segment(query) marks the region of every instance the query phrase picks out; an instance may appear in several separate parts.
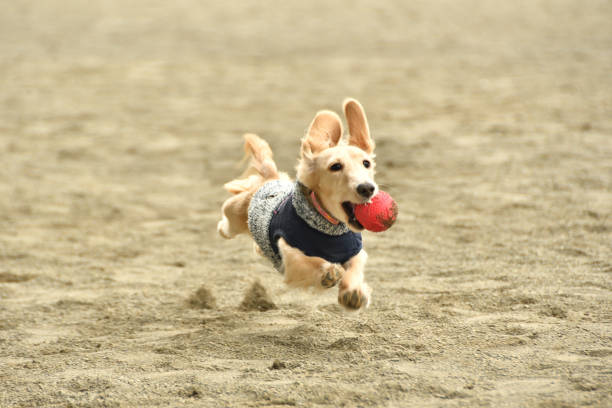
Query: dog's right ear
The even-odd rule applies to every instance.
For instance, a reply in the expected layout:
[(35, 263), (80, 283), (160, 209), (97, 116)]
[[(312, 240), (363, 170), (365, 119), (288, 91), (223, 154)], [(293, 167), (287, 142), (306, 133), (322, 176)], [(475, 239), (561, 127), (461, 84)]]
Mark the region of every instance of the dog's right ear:
[(324, 110), (318, 112), (309, 127), (308, 134), (302, 139), (302, 157), (308, 157), (318, 153), (326, 149), (337, 145), (341, 137), (343, 132), (341, 119), (335, 112)]

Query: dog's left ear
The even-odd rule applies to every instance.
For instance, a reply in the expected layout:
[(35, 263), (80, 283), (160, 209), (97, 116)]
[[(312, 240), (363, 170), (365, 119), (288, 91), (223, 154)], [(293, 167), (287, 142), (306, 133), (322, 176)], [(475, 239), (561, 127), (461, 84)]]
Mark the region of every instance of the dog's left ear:
[(360, 148), (369, 154), (373, 153), (375, 146), (375, 144), (371, 138), (367, 119), (363, 108), (357, 100), (350, 98), (346, 98), (343, 104), (343, 109), (347, 120), (349, 131), (349, 145), (353, 145)]
[(302, 153), (307, 156), (318, 153), (326, 149), (337, 145), (341, 137), (343, 132), (341, 119), (335, 112), (324, 110), (318, 112), (309, 127), (308, 133), (302, 142)]

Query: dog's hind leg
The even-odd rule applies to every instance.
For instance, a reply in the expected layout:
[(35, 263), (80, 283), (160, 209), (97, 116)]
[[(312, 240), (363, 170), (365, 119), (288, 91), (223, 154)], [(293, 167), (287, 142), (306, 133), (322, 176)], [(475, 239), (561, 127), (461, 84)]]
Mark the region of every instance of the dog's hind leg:
[(264, 257), (266, 256), (261, 247), (254, 242), (253, 245), (253, 250), (255, 254), (259, 256)]
[(217, 225), (217, 231), (223, 238), (230, 239), (239, 234), (248, 232), (248, 208), (253, 192), (245, 191), (227, 199), (222, 206), (222, 218)]

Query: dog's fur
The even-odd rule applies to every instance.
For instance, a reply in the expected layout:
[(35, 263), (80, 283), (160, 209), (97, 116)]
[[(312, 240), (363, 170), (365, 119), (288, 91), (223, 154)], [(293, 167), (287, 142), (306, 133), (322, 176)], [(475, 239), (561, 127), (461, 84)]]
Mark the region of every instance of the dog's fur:
[[(374, 181), (374, 143), (371, 138), (365, 113), (359, 102), (353, 99), (346, 99), (343, 106), (349, 129), (348, 140), (343, 140), (342, 121), (336, 113), (329, 111), (319, 111), (311, 123), (306, 136), (302, 139), (301, 154), (297, 168), (297, 180), (313, 192), (324, 209), (336, 219), (344, 223), (354, 232), (359, 232), (363, 229), (359, 223), (352, 222), (342, 203), (360, 204), (368, 201), (379, 190)], [(349, 309), (358, 309), (369, 304), (371, 290), (364, 280), (364, 271), (367, 255), (363, 249), (343, 265), (333, 264), (322, 258), (307, 256), (298, 249), (291, 246), (281, 237), (277, 244), (282, 260), (286, 283), (293, 286), (328, 288), (339, 282), (338, 302)], [(248, 211), (250, 200), (259, 188), (268, 181), (289, 178), (285, 173), (279, 172), (272, 158), (272, 151), (266, 142), (254, 134), (245, 134), (245, 150), (251, 161), (249, 167), (241, 177), (225, 184), (225, 188), (234, 195), (226, 200), (222, 207), (222, 218), (218, 224), (218, 233), (228, 240), (238, 234), (248, 232)], [(358, 186), (368, 185), (372, 191), (360, 194)]]

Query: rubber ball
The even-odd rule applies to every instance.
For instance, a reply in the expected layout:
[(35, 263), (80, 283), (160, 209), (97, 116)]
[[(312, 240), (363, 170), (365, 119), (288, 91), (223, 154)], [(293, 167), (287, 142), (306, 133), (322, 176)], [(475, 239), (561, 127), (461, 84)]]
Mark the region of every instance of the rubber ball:
[(396, 220), (398, 215), (398, 205), (389, 194), (383, 191), (379, 191), (368, 203), (355, 205), (354, 211), (356, 219), (360, 222), (365, 229), (375, 232), (381, 232), (386, 230), (392, 226)]

